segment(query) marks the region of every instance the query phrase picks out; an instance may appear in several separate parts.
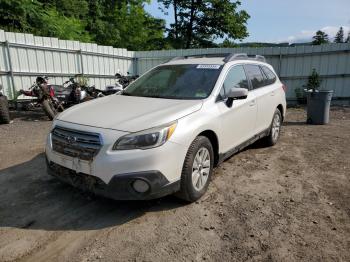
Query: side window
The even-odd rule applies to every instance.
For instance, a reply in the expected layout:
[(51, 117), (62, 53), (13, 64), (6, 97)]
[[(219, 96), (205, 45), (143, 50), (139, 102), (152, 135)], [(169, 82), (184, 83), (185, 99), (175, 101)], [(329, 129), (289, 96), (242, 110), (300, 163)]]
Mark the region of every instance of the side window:
[(258, 65), (256, 65), (247, 64), (245, 67), (247, 75), (251, 82), (253, 87), (253, 89), (259, 88), (265, 85), (265, 79)]
[(274, 83), (275, 83), (276, 79), (276, 75), (267, 67), (266, 66), (262, 66), (261, 68), (265, 75), (266, 76), (265, 85), (270, 85)]
[(227, 75), (222, 88), (220, 92), (221, 98), (225, 98), (230, 89), (235, 88), (243, 88), (248, 89), (248, 83), (246, 75), (243, 66), (239, 65), (230, 69)]

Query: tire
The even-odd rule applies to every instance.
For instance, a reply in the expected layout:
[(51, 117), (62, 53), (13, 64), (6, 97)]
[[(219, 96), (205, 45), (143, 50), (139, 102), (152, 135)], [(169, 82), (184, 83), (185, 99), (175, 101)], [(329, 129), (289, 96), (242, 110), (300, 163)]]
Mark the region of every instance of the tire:
[[(213, 171), (214, 158), (214, 154), (212, 145), (208, 138), (203, 136), (198, 136), (192, 143), (189, 148), (184, 161), (181, 177), (180, 186), (180, 190), (176, 196), (189, 202), (193, 202), (197, 200), (204, 195), (208, 188)], [(205, 157), (204, 162), (200, 157)], [(195, 158), (197, 163), (195, 165)], [(208, 160), (207, 155), (209, 158)]]
[(50, 120), (53, 120), (54, 118), (57, 114), (56, 108), (55, 110), (53, 103), (48, 99), (46, 99), (42, 102), (42, 106), (43, 110)]
[(8, 104), (7, 97), (5, 96), (0, 96), (0, 124), (6, 124), (10, 123), (10, 117)]
[(269, 134), (265, 137), (264, 141), (267, 146), (272, 146), (276, 144), (279, 138), (282, 124), (282, 117), (281, 113), (279, 109), (276, 109), (276, 110), (273, 117), (272, 122), (270, 126)]

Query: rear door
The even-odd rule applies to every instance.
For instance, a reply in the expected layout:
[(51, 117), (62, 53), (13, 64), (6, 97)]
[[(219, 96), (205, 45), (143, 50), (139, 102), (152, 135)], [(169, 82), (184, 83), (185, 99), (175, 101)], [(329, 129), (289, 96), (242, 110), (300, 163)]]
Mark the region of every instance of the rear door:
[(255, 94), (257, 105), (257, 117), (255, 123), (255, 135), (265, 130), (270, 126), (274, 112), (276, 108), (274, 97), (275, 93), (276, 86), (274, 84), (276, 81), (276, 76), (273, 80), (273, 77), (270, 79), (266, 76), (263, 70), (269, 69), (267, 67), (263, 69), (260, 65), (254, 64), (246, 64), (245, 67), (246, 73), (251, 83), (253, 89), (251, 92)]
[(226, 95), (230, 89), (236, 87), (249, 89), (248, 81), (243, 65), (235, 65), (229, 69), (220, 92), (218, 102), (216, 103), (220, 111), (221, 117), (220, 115), (222, 126), (221, 138), (222, 144), (219, 146), (222, 148), (222, 152), (226, 152), (246, 141), (254, 135), (254, 125), (256, 117), (257, 109), (254, 93), (248, 91), (248, 97), (245, 99), (234, 100), (231, 107), (226, 104), (227, 99)]

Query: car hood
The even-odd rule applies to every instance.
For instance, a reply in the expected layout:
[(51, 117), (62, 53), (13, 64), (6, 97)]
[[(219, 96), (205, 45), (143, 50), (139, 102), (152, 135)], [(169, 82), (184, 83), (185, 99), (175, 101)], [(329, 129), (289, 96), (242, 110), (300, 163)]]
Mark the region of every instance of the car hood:
[(181, 100), (152, 98), (116, 95), (113, 95), (100, 98), (71, 107), (58, 115), (57, 120), (69, 122), (78, 124), (103, 128), (119, 130), (129, 132), (134, 132), (150, 128), (169, 123), (194, 112), (199, 110), (202, 105), (202, 101), (198, 100)]

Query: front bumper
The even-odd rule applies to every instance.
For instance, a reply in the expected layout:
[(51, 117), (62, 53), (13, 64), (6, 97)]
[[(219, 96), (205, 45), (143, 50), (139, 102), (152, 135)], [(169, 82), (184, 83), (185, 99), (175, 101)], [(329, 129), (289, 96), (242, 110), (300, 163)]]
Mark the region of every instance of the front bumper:
[[(157, 198), (175, 192), (178, 188), (177, 184), (181, 177), (182, 166), (187, 152), (186, 146), (172, 141), (167, 141), (163, 146), (145, 150), (112, 150), (113, 145), (118, 138), (127, 133), (120, 131), (79, 125), (60, 121), (56, 121), (58, 126), (66, 129), (75, 130), (79, 130), (76, 137), (80, 138), (79, 132), (94, 134), (98, 134), (102, 145), (92, 159), (85, 159), (79, 155), (71, 155), (61, 150), (53, 150), (52, 133), (48, 135), (45, 151), (48, 164), (48, 169), (49, 173), (74, 186), (87, 190), (115, 199), (146, 199)], [(146, 194), (138, 194), (132, 189), (131, 184), (136, 178), (141, 178), (147, 182), (151, 188)], [(71, 147), (63, 147), (68, 151)]]
[[(130, 173), (114, 175), (110, 181), (107, 184), (97, 177), (82, 173), (78, 173), (68, 168), (59, 165), (46, 159), (48, 174), (53, 176), (64, 182), (65, 182), (84, 191), (88, 191), (98, 195), (117, 200), (146, 200), (158, 198), (177, 192), (180, 188), (180, 181), (170, 183), (160, 171), (150, 171)], [(148, 191), (144, 193), (138, 193), (133, 189), (132, 184), (137, 178), (147, 182), (150, 187)]]

